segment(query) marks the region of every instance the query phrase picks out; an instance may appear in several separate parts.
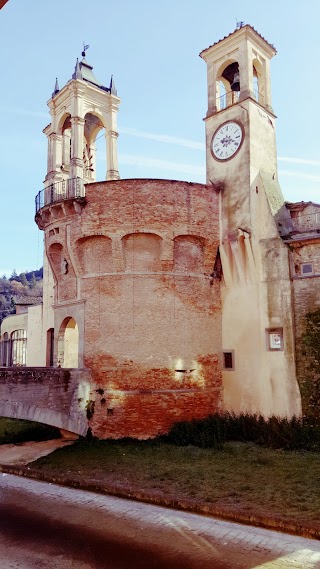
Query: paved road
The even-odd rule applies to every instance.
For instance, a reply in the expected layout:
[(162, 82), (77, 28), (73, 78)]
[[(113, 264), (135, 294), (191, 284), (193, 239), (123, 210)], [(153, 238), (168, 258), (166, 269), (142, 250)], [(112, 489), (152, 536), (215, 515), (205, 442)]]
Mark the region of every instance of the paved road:
[(103, 569), (215, 569), (320, 569), (320, 542), (217, 520), (211, 518), (82, 491), (70, 489), (0, 473), (0, 569), (7, 569)]

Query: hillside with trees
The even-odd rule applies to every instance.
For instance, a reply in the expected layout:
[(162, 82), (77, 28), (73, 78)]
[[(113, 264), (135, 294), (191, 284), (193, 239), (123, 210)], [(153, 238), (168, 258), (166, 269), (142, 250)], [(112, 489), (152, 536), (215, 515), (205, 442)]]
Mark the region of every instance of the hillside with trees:
[(0, 323), (5, 317), (15, 313), (15, 303), (22, 297), (32, 297), (32, 299), (39, 299), (40, 304), (42, 299), (43, 279), (43, 268), (38, 269), (40, 270), (28, 271), (18, 274), (14, 269), (9, 279), (4, 274), (0, 280)]

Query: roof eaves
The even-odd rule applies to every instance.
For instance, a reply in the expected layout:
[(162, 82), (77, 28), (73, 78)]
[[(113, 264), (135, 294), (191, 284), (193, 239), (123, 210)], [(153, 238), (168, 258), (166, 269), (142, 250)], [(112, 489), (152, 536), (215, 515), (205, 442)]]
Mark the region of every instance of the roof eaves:
[(237, 28), (232, 32), (225, 36), (221, 39), (206, 48), (199, 53), (200, 57), (202, 57), (202, 54), (211, 48), (217, 45), (228, 38), (245, 28), (249, 28), (261, 39), (273, 50), (275, 51), (275, 54), (277, 52), (275, 46), (267, 41), (254, 27), (248, 24), (245, 24), (245, 25), (239, 28)]

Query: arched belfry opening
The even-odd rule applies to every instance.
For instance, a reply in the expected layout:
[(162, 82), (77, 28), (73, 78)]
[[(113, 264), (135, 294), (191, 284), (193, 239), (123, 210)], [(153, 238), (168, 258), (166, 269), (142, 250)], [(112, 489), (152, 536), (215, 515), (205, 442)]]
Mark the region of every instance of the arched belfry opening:
[(63, 321), (60, 327), (58, 335), (57, 367), (66, 368), (75, 368), (79, 367), (79, 333), (78, 326), (74, 318), (70, 317), (66, 317)]
[(266, 78), (263, 62), (262, 63), (256, 58), (254, 58), (252, 63), (253, 75), (253, 95), (257, 102), (264, 106), (265, 104)]
[(268, 42), (253, 28), (249, 25), (245, 25), (241, 22), (240, 26), (231, 34), (202, 51), (200, 55), (207, 63), (208, 90), (208, 107), (207, 116), (210, 116), (246, 99), (252, 99), (269, 111), (273, 112), (271, 102), (270, 60), (276, 53), (274, 46)]
[[(243, 89), (242, 78), (240, 71), (240, 67), (238, 61), (234, 61), (230, 63), (227, 63), (219, 70), (216, 83), (216, 106), (218, 112), (236, 103), (240, 100)], [(253, 58), (252, 65), (249, 69), (249, 77), (250, 81), (249, 86), (250, 87), (249, 92), (251, 97), (263, 106), (265, 103), (265, 75), (263, 65), (257, 58)]]
[[(101, 131), (105, 130), (105, 126), (102, 121), (101, 117), (89, 111), (85, 116), (84, 131), (83, 158), (83, 165), (84, 179), (89, 182), (96, 181), (97, 179), (97, 153), (96, 140), (103, 137)], [(99, 149), (102, 147), (100, 142)]]
[(71, 146), (71, 116), (69, 113), (64, 120), (61, 127), (62, 145), (61, 168), (62, 172), (70, 173)]
[(233, 61), (226, 64), (219, 70), (217, 80), (217, 90), (216, 101), (217, 111), (222, 110), (238, 102), (240, 93), (240, 82), (239, 65), (237, 61)]

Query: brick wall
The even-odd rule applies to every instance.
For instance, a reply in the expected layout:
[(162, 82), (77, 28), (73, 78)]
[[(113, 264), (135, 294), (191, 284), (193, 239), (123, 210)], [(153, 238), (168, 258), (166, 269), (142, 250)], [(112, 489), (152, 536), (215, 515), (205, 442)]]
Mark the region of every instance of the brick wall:
[(30, 420), (40, 422), (83, 435), (87, 434), (88, 424), (86, 413), (87, 406), (90, 399), (90, 371), (85, 369), (71, 370), (55, 368), (18, 368), (0, 368), (0, 416)]
[(137, 180), (133, 179), (90, 184), (86, 186), (86, 205), (76, 212), (72, 203), (55, 206), (55, 213), (46, 219), (46, 246), (56, 282), (55, 336), (67, 317), (73, 317), (79, 327), (79, 348), (84, 365), (91, 369), (96, 387), (105, 394), (96, 402), (91, 423), (93, 433), (101, 437), (135, 436), (145, 438), (167, 430), (175, 421), (205, 416), (221, 408), (221, 312), (219, 282), (211, 279), (218, 243), (218, 198), (212, 187), (199, 184), (162, 180)]

